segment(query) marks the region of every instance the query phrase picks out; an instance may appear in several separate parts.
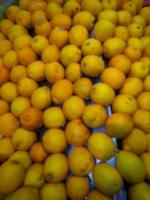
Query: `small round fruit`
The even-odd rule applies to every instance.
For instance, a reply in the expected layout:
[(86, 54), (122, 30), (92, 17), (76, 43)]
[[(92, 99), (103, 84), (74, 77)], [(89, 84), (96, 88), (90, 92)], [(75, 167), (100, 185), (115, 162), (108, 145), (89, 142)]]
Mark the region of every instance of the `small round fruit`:
[(40, 87), (36, 89), (33, 93), (31, 97), (31, 103), (34, 107), (39, 109), (42, 110), (48, 107), (51, 103), (51, 96), (50, 89), (46, 86), (42, 86), (44, 87)]
[(109, 21), (114, 24), (116, 25), (117, 23), (117, 12), (115, 10), (111, 9), (106, 9), (108, 10), (103, 10), (99, 13), (98, 17), (98, 21), (102, 19), (105, 20)]
[(2, 40), (1, 41), (1, 47), (0, 52), (0, 56), (3, 56), (8, 50), (12, 49), (12, 44), (9, 40), (5, 39), (4, 39)]
[(147, 25), (150, 23), (150, 13), (149, 15), (150, 11), (150, 8), (148, 7), (143, 7), (140, 11), (140, 15), (144, 17), (145, 20)]
[(142, 37), (143, 33), (143, 28), (140, 24), (136, 23), (131, 23), (128, 27), (129, 33), (131, 38), (132, 37), (138, 37), (138, 38)]
[(150, 112), (150, 92), (144, 92), (139, 95), (137, 100), (139, 108), (145, 110), (149, 110)]
[(43, 51), (41, 57), (42, 55), (42, 60), (44, 63), (48, 63), (56, 61), (60, 60), (59, 59), (60, 53), (58, 47), (54, 45), (48, 45)]
[(97, 15), (98, 17), (98, 15), (102, 9), (102, 6), (100, 1), (98, 0), (87, 1), (89, 0), (83, 0), (81, 4), (81, 9), (87, 11), (92, 14), (92, 15), (96, 17)]
[(138, 61), (140, 58), (142, 54), (142, 53), (141, 49), (137, 48), (134, 48), (130, 46), (127, 46), (124, 50), (124, 54), (133, 62)]
[(76, 0), (69, 0), (71, 1), (66, 1), (64, 4), (63, 8), (63, 12), (67, 15), (71, 17), (73, 17), (76, 13), (80, 11), (80, 3)]
[(38, 36), (34, 36), (32, 39), (31, 44), (32, 49), (38, 54), (41, 54), (46, 47), (48, 46), (49, 42), (47, 38), (41, 35), (36, 35)]
[(126, 151), (120, 151), (116, 156), (116, 167), (117, 169), (123, 177), (128, 183), (134, 184), (139, 183), (143, 181), (144, 181), (145, 175), (145, 173), (144, 164), (143, 164), (141, 159), (136, 155), (130, 152)]
[(63, 10), (61, 6), (58, 4), (54, 2), (49, 2), (46, 7), (46, 13), (48, 20), (51, 20), (54, 16), (59, 14), (62, 13)]
[(106, 122), (105, 127), (106, 125), (106, 130), (107, 134), (111, 136), (111, 137), (122, 138), (126, 137), (131, 131), (133, 128), (133, 121), (131, 117), (125, 113), (114, 113), (110, 116), (109, 116)]
[(129, 38), (129, 32), (127, 27), (125, 26), (116, 26), (115, 29), (115, 37), (119, 38), (125, 41), (127, 41)]
[(0, 86), (1, 86), (5, 83), (9, 81), (10, 76), (10, 72), (9, 71), (6, 67), (0, 66), (0, 75), (1, 73), (0, 80)]
[(80, 118), (85, 108), (85, 103), (83, 99), (77, 96), (72, 96), (70, 97), (64, 101), (63, 105), (63, 109), (64, 115), (65, 115), (67, 119), (71, 120)]
[(69, 81), (74, 82), (80, 78), (81, 78), (81, 68), (80, 64), (76, 63), (70, 63), (66, 68), (65, 73), (66, 77)]
[(67, 142), (71, 145), (76, 146), (80, 146), (84, 145), (88, 138), (90, 133), (89, 132), (88, 128), (86, 127), (80, 119), (74, 119), (76, 120), (71, 120), (71, 121), (67, 123), (67, 125), (65, 129), (65, 136), (67, 140)]
[[(105, 195), (112, 196), (117, 193), (121, 189), (123, 185), (123, 181), (121, 176), (117, 170), (114, 167), (107, 163), (102, 163), (94, 166), (93, 173), (93, 177), (96, 188)], [(101, 181), (102, 180), (104, 181)]]
[(43, 112), (43, 121), (44, 125), (48, 128), (58, 128), (64, 126), (66, 120), (61, 108), (57, 107), (53, 107), (55, 106), (51, 107), (47, 109)]
[(112, 198), (107, 196), (106, 196), (99, 191), (95, 189), (93, 190), (88, 193), (87, 200), (112, 200)]
[(41, 110), (38, 109), (34, 107), (29, 107), (27, 108), (21, 113), (20, 118), (20, 122), (21, 124), (25, 129), (34, 130), (40, 127), (42, 123), (42, 114)]
[(0, 116), (2, 116), (4, 114), (9, 112), (9, 103), (1, 99), (0, 100)]
[(149, 66), (145, 64), (145, 63), (141, 61), (136, 61), (138, 62), (135, 62), (131, 65), (130, 74), (131, 77), (136, 77), (142, 79), (146, 77), (149, 73)]
[(102, 71), (104, 70), (105, 64), (102, 58), (103, 57), (100, 57), (96, 55), (86, 55), (88, 56), (84, 56), (81, 61), (81, 70), (84, 74), (89, 76), (91, 77), (95, 77), (99, 76)]
[(27, 77), (27, 68), (25, 66), (21, 65), (18, 65), (14, 67), (11, 69), (10, 76), (10, 78), (12, 82), (17, 83), (22, 79)]
[(43, 81), (45, 79), (45, 75), (44, 73), (45, 69), (45, 65), (44, 62), (40, 61), (35, 61), (33, 62), (27, 66), (27, 73), (29, 77), (33, 80), (38, 81), (36, 82), (40, 81)]
[(19, 10), (20, 10), (19, 6), (13, 5), (12, 5), (8, 7), (6, 11), (6, 15), (9, 20), (10, 18), (10, 20), (15, 22), (16, 21), (16, 17)]
[(25, 10), (20, 10), (17, 12), (16, 19), (16, 23), (26, 28), (27, 29), (31, 28), (31, 21), (32, 23), (31, 17), (31, 13), (29, 11)]
[(10, 50), (6, 52), (3, 57), (3, 66), (9, 69), (11, 69), (17, 65), (18, 63), (18, 59), (17, 52), (13, 50)]
[(51, 28), (51, 23), (50, 22), (46, 20), (46, 21), (39, 25), (34, 25), (34, 30), (36, 34), (37, 35), (41, 35), (48, 38), (50, 34), (52, 27)]
[(16, 84), (15, 84), (11, 82), (8, 82), (4, 83), (1, 87), (1, 98), (7, 102), (12, 102), (18, 95), (17, 87)]
[(150, 153), (148, 152), (144, 152), (141, 156), (141, 158), (144, 164), (146, 174), (146, 178), (149, 182), (150, 178)]
[(57, 183), (64, 180), (66, 177), (68, 173), (68, 161), (66, 155), (65, 155), (62, 153), (57, 153), (50, 155), (45, 161), (43, 168), (43, 170), (44, 176), (47, 182), (53, 183)]
[(67, 144), (64, 132), (63, 130), (56, 128), (52, 128), (48, 130), (44, 133), (44, 134), (42, 138), (42, 142), (45, 149), (48, 153), (59, 153), (64, 151), (67, 146)]
[(20, 35), (14, 39), (13, 43), (14, 49), (19, 51), (21, 49), (25, 47), (29, 47), (31, 44), (32, 37), (29, 35), (25, 33), (25, 34)]
[(150, 75), (146, 75), (148, 76), (144, 79), (143, 85), (144, 83), (144, 88), (146, 91), (150, 91)]
[(102, 105), (108, 105), (112, 104), (113, 101), (115, 97), (115, 93), (113, 89), (108, 85), (104, 83), (97, 83), (93, 85), (90, 95), (91, 100), (96, 103)]
[(70, 29), (72, 22), (71, 18), (67, 15), (65, 14), (58, 14), (54, 16), (51, 21), (52, 27), (59, 27), (65, 30), (66, 30)]
[(119, 10), (117, 13), (117, 18), (118, 24), (123, 26), (127, 26), (131, 23), (132, 19), (132, 16), (130, 12), (126, 10)]
[(94, 164), (94, 161), (92, 156), (89, 152), (85, 147), (75, 147), (74, 149), (69, 152), (68, 160), (69, 164), (69, 167), (71, 171), (74, 175), (80, 176), (84, 176), (88, 174), (93, 168)]
[(107, 135), (101, 132), (97, 132), (92, 134), (91, 135), (88, 140), (88, 149), (94, 157), (103, 161), (105, 161), (109, 159), (114, 156), (115, 152), (115, 149), (116, 147), (111, 138)]
[(46, 15), (44, 11), (40, 10), (37, 10), (33, 12), (32, 17), (32, 25), (40, 25), (46, 21)]

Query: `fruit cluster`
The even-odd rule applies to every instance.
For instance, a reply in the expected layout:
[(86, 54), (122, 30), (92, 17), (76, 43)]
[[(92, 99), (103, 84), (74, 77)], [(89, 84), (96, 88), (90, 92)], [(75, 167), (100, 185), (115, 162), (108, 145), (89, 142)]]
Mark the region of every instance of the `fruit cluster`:
[[(143, 0), (41, 0), (20, 0), (18, 5), (10, 5), (6, 11), (6, 18), (0, 21), (0, 199), (5, 200), (81, 200), (85, 199), (92, 200), (111, 200), (115, 194), (121, 190), (124, 181), (129, 184), (128, 199), (133, 200), (149, 200), (150, 196), (150, 68), (150, 7), (143, 7)], [(110, 165), (107, 161), (115, 156), (115, 166)], [(91, 174), (94, 184), (94, 189), (90, 189)], [(113, 139), (120, 140), (119, 149)], [(108, 115), (107, 111), (108, 107), (112, 109), (112, 114)], [(100, 127), (104, 127), (105, 131), (94, 131)]]

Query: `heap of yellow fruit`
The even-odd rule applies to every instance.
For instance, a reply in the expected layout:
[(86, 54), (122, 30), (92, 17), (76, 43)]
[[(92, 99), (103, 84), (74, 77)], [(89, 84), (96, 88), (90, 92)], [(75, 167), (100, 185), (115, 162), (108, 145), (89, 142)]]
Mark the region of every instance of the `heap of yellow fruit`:
[[(0, 200), (84, 200), (110, 200), (122, 189), (124, 180), (129, 186), (128, 195), (128, 200), (150, 200), (150, 69), (150, 7), (143, 7), (143, 0), (20, 0), (18, 5), (10, 5), (6, 11), (5, 18), (0, 21)], [(115, 166), (110, 165), (107, 161), (115, 156)], [(113, 138), (119, 139), (121, 144), (118, 150)], [(101, 131), (93, 131), (102, 126), (105, 126), (105, 134)], [(92, 173), (94, 188), (90, 187)], [(112, 115), (106, 112), (111, 105)]]

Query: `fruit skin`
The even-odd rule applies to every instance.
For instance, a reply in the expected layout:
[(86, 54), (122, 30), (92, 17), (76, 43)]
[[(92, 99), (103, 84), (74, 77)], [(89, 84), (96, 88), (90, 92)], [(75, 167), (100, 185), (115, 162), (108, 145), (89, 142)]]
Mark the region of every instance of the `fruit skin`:
[(22, 185), (24, 178), (25, 172), (24, 168), (20, 163), (13, 161), (5, 161), (0, 167), (0, 194), (10, 194), (8, 193), (12, 192), (20, 186)]
[(71, 1), (67, 1), (64, 3), (63, 12), (67, 15), (71, 17), (73, 17), (76, 13), (80, 11), (80, 3), (78, 1), (74, 0), (69, 0)]
[(129, 133), (129, 134), (122, 142), (123, 146), (123, 150), (129, 151), (135, 153), (136, 155), (140, 155), (146, 151), (148, 143), (147, 140), (146, 135), (142, 130), (135, 128)]
[(67, 200), (67, 197), (66, 190), (65, 186), (63, 182), (58, 182), (60, 183), (45, 183), (40, 189), (40, 196), (42, 200), (57, 200), (55, 199), (60, 200)]
[(149, 15), (150, 11), (150, 8), (148, 7), (143, 7), (140, 11), (140, 15), (144, 17), (145, 20), (147, 25), (150, 23), (150, 13)]
[(141, 109), (150, 111), (150, 92), (144, 92), (140, 94), (137, 100), (139, 108)]
[(149, 182), (150, 180), (150, 153), (148, 152), (144, 152), (141, 156), (141, 158), (144, 164), (146, 174), (146, 178)]
[(145, 176), (145, 172), (144, 165), (141, 159), (136, 155), (130, 152), (124, 151), (120, 151), (116, 156), (116, 167), (126, 181), (129, 183), (135, 184), (144, 181)]
[(58, 61), (60, 56), (60, 53), (58, 47), (55, 45), (51, 45), (53, 44), (49, 45), (43, 50), (42, 55), (42, 61), (45, 63), (49, 63), (53, 61)]
[(44, 181), (43, 169), (43, 165), (38, 163), (34, 163), (36, 164), (31, 164), (33, 165), (29, 168), (28, 169), (26, 173), (24, 181), (24, 185), (30, 187), (39, 188), (43, 185), (45, 180)]
[(149, 184), (145, 182), (141, 182), (141, 183), (130, 186), (129, 191), (129, 196), (130, 200), (142, 200), (140, 199), (145, 200), (149, 200), (150, 194), (150, 188)]
[(89, 179), (86, 177), (74, 176), (70, 176), (67, 178), (66, 185), (66, 189), (68, 197), (70, 197), (71, 200), (81, 200), (85, 198), (90, 190), (90, 186)]
[(88, 142), (88, 149), (94, 157), (103, 161), (105, 161), (111, 158), (115, 153), (115, 149), (116, 147), (111, 138), (107, 135), (101, 132), (97, 132), (95, 133), (94, 133), (89, 137)]
[(9, 104), (5, 101), (0, 99), (0, 116), (8, 112), (9, 112)]
[[(105, 195), (110, 196), (112, 196), (117, 193), (121, 189), (123, 185), (123, 181), (121, 176), (117, 170), (112, 166), (106, 163), (101, 163), (103, 164), (98, 164), (94, 166), (93, 173), (93, 177), (96, 188)], [(102, 180), (104, 181), (101, 181)]]
[(80, 64), (76, 63), (70, 63), (67, 67), (65, 73), (66, 78), (67, 78), (69, 81), (74, 82), (81, 78), (81, 68)]
[(9, 81), (10, 76), (8, 75), (10, 74), (8, 69), (6, 67), (0, 66), (0, 75), (1, 73), (0, 80), (0, 86), (1, 86), (5, 83)]
[(87, 0), (83, 0), (81, 4), (81, 9), (87, 11), (92, 14), (92, 15), (96, 17), (100, 12), (102, 8), (101, 2), (98, 0), (89, 1)]
[(93, 168), (94, 164), (94, 161), (92, 156), (89, 152), (85, 147), (76, 147), (76, 148), (69, 152), (68, 160), (69, 166), (70, 169), (73, 174), (79, 176), (84, 176), (88, 174)]
[(11, 82), (8, 82), (4, 83), (1, 87), (1, 98), (6, 101), (10, 103), (11, 102), (18, 96), (18, 93), (16, 84), (15, 84)]
[(101, 193), (99, 192), (101, 191), (99, 191), (95, 189), (93, 190), (88, 193), (87, 200), (112, 200), (112, 198), (104, 195)]
[(44, 176), (47, 182), (54, 183), (59, 183), (59, 182), (64, 180), (66, 177), (68, 173), (69, 169), (68, 165), (68, 161), (66, 155), (62, 153), (54, 153), (56, 154), (51, 154), (45, 161), (43, 168), (43, 170)]

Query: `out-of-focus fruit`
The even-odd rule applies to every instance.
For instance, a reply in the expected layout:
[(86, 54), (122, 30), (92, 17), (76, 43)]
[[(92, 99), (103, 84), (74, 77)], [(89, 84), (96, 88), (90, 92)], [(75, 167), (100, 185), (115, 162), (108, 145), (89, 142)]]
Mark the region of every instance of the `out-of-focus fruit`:
[(42, 138), (42, 142), (45, 149), (48, 153), (59, 153), (64, 151), (67, 146), (67, 144), (65, 134), (63, 130), (54, 128), (50, 128), (52, 129), (47, 130), (44, 134)]
[(2, 33), (7, 36), (10, 30), (13, 25), (13, 22), (11, 20), (7, 19), (2, 19), (0, 23), (0, 28)]
[(143, 28), (140, 24), (136, 23), (131, 23), (128, 27), (129, 33), (131, 37), (139, 37), (140, 38), (143, 34)]
[(60, 153), (57, 153), (50, 155), (46, 160), (43, 167), (43, 171), (46, 181), (50, 182), (51, 183), (56, 183), (60, 182), (64, 180), (68, 173), (68, 162), (67, 158), (64, 154)]
[(141, 61), (136, 61), (138, 62), (134, 62), (131, 66), (130, 72), (130, 76), (140, 78), (142, 79), (146, 77), (149, 73), (149, 66), (145, 64), (145, 63)]
[(85, 147), (75, 147), (74, 149), (69, 152), (68, 160), (69, 164), (69, 167), (71, 171), (74, 175), (80, 176), (84, 176), (88, 174), (93, 168), (94, 164), (94, 161), (92, 156), (89, 152)]
[(32, 23), (31, 17), (31, 13), (29, 11), (25, 10), (19, 10), (17, 13), (16, 19), (16, 23), (20, 25), (21, 25), (26, 28), (26, 29), (31, 28), (31, 21)]
[(136, 155), (130, 152), (126, 151), (120, 151), (116, 156), (116, 167), (126, 181), (129, 183), (135, 184), (144, 181), (145, 176), (145, 172), (144, 165), (142, 162), (142, 160)]
[(1, 145), (0, 152), (0, 162), (3, 162), (7, 160), (14, 152), (14, 147), (13, 147), (11, 139), (8, 137), (3, 137), (5, 138), (1, 138), (0, 141), (0, 147)]
[(46, 21), (39, 25), (35, 25), (34, 28), (36, 35), (40, 35), (44, 36), (48, 38), (50, 34), (52, 27), (51, 28), (51, 23), (50, 22), (46, 20)]
[(150, 75), (148, 75), (144, 80), (143, 85), (144, 83), (144, 88), (146, 91), (150, 91)]
[(124, 3), (122, 8), (125, 10), (129, 11), (132, 15), (135, 15), (137, 12), (137, 7), (134, 2), (129, 1)]
[(70, 63), (66, 68), (65, 73), (66, 77), (69, 81), (73, 82), (81, 78), (81, 68), (80, 64), (76, 63), (72, 62), (74, 63)]
[(2, 40), (1, 41), (1, 47), (0, 52), (0, 56), (3, 56), (8, 50), (12, 49), (12, 44), (9, 40), (5, 39), (4, 39)]
[(127, 26), (131, 23), (132, 19), (132, 17), (131, 13), (126, 10), (119, 10), (117, 13), (117, 18), (118, 24), (123, 26)]
[(67, 15), (63, 14), (58, 14), (54, 16), (51, 21), (52, 27), (58, 27), (62, 28), (66, 30), (70, 29), (72, 22), (71, 18)]
[[(101, 163), (103, 164), (98, 164), (94, 166), (93, 173), (93, 177), (96, 188), (105, 195), (112, 196), (117, 193), (121, 189), (123, 185), (123, 181), (120, 174), (119, 173), (114, 167), (107, 163)], [(104, 181), (101, 181), (102, 180)]]
[(32, 17), (32, 24), (35, 25), (39, 25), (45, 22), (46, 20), (46, 15), (44, 11), (40, 10), (37, 10), (33, 12)]
[(143, 46), (144, 41), (143, 44), (141, 38), (134, 37), (130, 37), (128, 40), (128, 46), (130, 46), (134, 48), (140, 48), (138, 49), (143, 50), (144, 46), (144, 44)]
[(11, 82), (8, 82), (4, 83), (1, 87), (1, 98), (7, 102), (12, 102), (18, 95), (17, 87), (16, 84), (15, 84)]
[(10, 5), (6, 11), (6, 15), (9, 20), (10, 18), (10, 20), (15, 22), (16, 21), (16, 17), (19, 10), (20, 10), (19, 6), (13, 5), (11, 5), (11, 7)]
[(125, 41), (127, 41), (129, 38), (129, 32), (127, 27), (125, 26), (116, 26), (115, 29), (115, 37), (119, 38)]
[(11, 69), (18, 64), (18, 61), (17, 52), (13, 50), (10, 50), (6, 52), (3, 57), (3, 63), (4, 67), (9, 68), (7, 69)]
[(9, 112), (9, 106), (8, 102), (4, 101), (5, 100), (0, 99), (0, 116), (4, 114)]
[(48, 20), (50, 20), (55, 16), (62, 13), (63, 10), (61, 6), (58, 4), (54, 2), (49, 2), (46, 7), (46, 12)]
[(143, 7), (140, 11), (140, 15), (143, 16), (145, 20), (147, 25), (150, 23), (150, 8), (148, 7)]
[(98, 17), (98, 15), (102, 9), (102, 6), (100, 1), (98, 0), (89, 1), (87, 0), (83, 0), (81, 4), (81, 9), (85, 11), (87, 11), (92, 14), (92, 15), (96, 17), (97, 15)]
[(150, 112), (150, 92), (144, 92), (139, 95), (137, 100), (139, 108), (145, 110), (149, 110)]
[(146, 178), (149, 182), (150, 178), (150, 153), (148, 152), (144, 152), (141, 156), (141, 158), (144, 164), (146, 174)]
[(13, 46), (15, 50), (19, 50), (25, 47), (29, 47), (31, 44), (32, 37), (29, 35), (25, 33), (25, 34), (20, 35), (14, 39), (13, 44)]
[(33, 49), (37, 54), (41, 54), (46, 47), (48, 46), (49, 42), (47, 38), (41, 35), (37, 35), (33, 37), (31, 42), (31, 46)]
[(79, 2), (76, 0), (69, 0), (71, 1), (66, 1), (64, 4), (63, 8), (63, 12), (67, 15), (71, 17), (76, 14), (76, 13), (80, 11), (80, 7), (81, 7)]
[(87, 200), (112, 200), (112, 198), (107, 196), (106, 196), (97, 190), (95, 189), (93, 190), (88, 193)]
[(43, 50), (42, 55), (42, 61), (45, 63), (49, 63), (54, 61), (58, 61), (59, 59), (59, 55), (60, 57), (59, 53), (60, 55), (58, 47), (54, 45), (49, 45)]
[(106, 9), (108, 10), (103, 10), (99, 13), (98, 18), (98, 20), (102, 20), (101, 19), (110, 21), (111, 22), (116, 25), (117, 21), (117, 12), (115, 10), (111, 9)]
[(0, 66), (0, 75), (1, 73), (0, 80), (0, 86), (1, 86), (5, 83), (9, 81), (10, 76), (10, 72), (9, 71), (6, 67)]
[(10, 78), (12, 82), (17, 83), (22, 79), (27, 77), (27, 71), (25, 66), (21, 65), (16, 65), (18, 66), (13, 67), (10, 72)]

